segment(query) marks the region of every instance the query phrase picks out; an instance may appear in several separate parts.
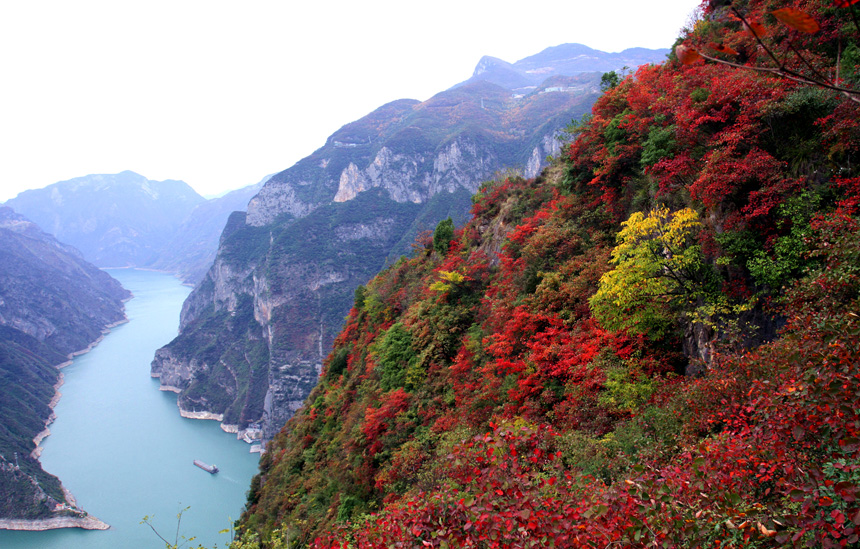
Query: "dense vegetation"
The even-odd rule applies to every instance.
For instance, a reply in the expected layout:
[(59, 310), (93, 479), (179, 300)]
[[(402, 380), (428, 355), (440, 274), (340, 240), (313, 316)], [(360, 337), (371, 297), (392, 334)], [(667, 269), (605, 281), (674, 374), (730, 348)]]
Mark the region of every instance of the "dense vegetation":
[[(181, 389), (179, 398), (183, 409), (223, 414), (223, 422), (243, 428), (265, 416), (264, 405), (267, 392), (273, 384), (269, 370), (270, 365), (280, 366), (291, 362), (302, 362), (302, 377), (289, 377), (284, 383), (299, 402), (313, 388), (318, 374), (311, 359), (319, 356), (318, 346), (306, 344), (308, 331), (322, 322), (329, 333), (324, 334), (326, 345), (333, 340), (352, 302), (354, 287), (370, 278), (384, 266), (390, 256), (398, 257), (421, 229), (440, 217), (452, 215), (462, 222), (469, 203), (469, 195), (463, 190), (432, 199), (425, 204), (395, 203), (380, 189), (372, 189), (347, 202), (321, 206), (313, 214), (297, 219), (285, 214), (269, 225), (256, 227), (244, 224), (245, 214), (236, 212), (230, 219), (222, 235), (219, 260), (238, 271), (255, 269), (270, 296), (290, 294), (290, 299), (272, 299), (276, 304), (269, 313), (275, 325), (269, 334), (255, 315), (253, 287), (237, 295), (231, 307), (218, 308), (210, 302), (166, 348), (175, 355), (204, 366)], [(313, 288), (302, 287), (313, 277), (324, 280), (326, 271), (341, 274)], [(195, 291), (209, 292), (214, 282), (207, 277)]]
[(30, 455), (34, 448), (33, 438), (45, 428), (45, 423), (51, 412), (48, 404), (54, 396), (58, 375), (55, 365), (65, 360), (65, 356), (34, 338), (12, 328), (0, 325), (0, 412), (3, 421), (0, 425), (0, 506), (0, 517), (40, 518), (51, 515), (51, 510), (44, 500), (32, 497), (34, 480), (44, 493), (56, 501), (65, 501), (59, 481), (56, 477), (43, 471), (38, 461)]
[[(685, 40), (736, 66), (689, 58), (641, 68), (627, 79), (605, 78), (607, 88), (565, 156), (535, 181), (512, 178), (484, 185), (474, 199), (473, 220), (453, 232), (446, 222), (420, 240), (416, 254), (397, 262), (356, 292), (354, 305), (311, 397), (270, 446), (250, 490), (237, 547), (372, 547), (857, 546), (860, 541), (860, 280), (860, 103), (852, 92), (860, 83), (856, 6), (850, 1), (711, 2)], [(782, 70), (768, 70), (762, 44), (777, 52), (794, 74), (836, 75), (803, 83)], [(771, 14), (777, 8), (792, 8), (788, 22)], [(796, 30), (806, 18), (816, 21), (817, 29)]]

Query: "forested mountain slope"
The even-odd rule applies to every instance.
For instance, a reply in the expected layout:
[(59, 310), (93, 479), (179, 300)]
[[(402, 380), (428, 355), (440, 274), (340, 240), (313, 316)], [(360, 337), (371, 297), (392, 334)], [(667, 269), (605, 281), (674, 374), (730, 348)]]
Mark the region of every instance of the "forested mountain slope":
[[(641, 68), (602, 95), (563, 157), (536, 179), (509, 178), (483, 185), (474, 197), (471, 221), (456, 231), (443, 222), (415, 250), (356, 291), (354, 305), (307, 401), (270, 445), (251, 488), (236, 547), (312, 545), (318, 547), (699, 547), (857, 546), (860, 520), (860, 318), (860, 118), (857, 13), (851, 1), (793, 1), (776, 4), (753, 1), (709, 4), (678, 52), (683, 59)], [(692, 49), (720, 61), (704, 61), (688, 54)], [(785, 64), (775, 68), (768, 51)]]
[[(475, 81), (440, 93), (423, 102), (405, 99), (392, 102), (336, 131), (319, 150), (269, 180), (249, 203), (247, 214), (235, 214), (225, 228), (215, 263), (184, 305), (179, 336), (156, 354), (151, 371), (165, 389), (178, 392), (180, 408), (185, 416), (218, 419), (227, 430), (240, 430), (261, 421), (264, 440), (271, 438), (302, 403), (317, 380), (324, 359), (349, 310), (355, 287), (366, 282), (391, 260), (409, 251), (415, 236), (449, 217), (461, 224), (466, 219), (472, 195), (480, 183), (502, 169), (517, 168), (534, 176), (561, 147), (560, 135), (570, 121), (586, 113), (599, 93), (601, 73), (590, 72), (569, 76), (557, 74), (525, 95), (491, 82)], [(638, 54), (656, 60), (664, 57), (662, 52), (643, 50)]]
[(34, 438), (43, 431), (52, 414), (51, 405), (59, 375), (56, 365), (66, 361), (71, 353), (82, 350), (99, 338), (106, 326), (124, 320), (122, 300), (130, 295), (118, 282), (81, 258), (79, 252), (58, 242), (31, 222), (6, 207), (0, 207), (0, 419), (0, 518), (34, 519), (55, 516), (54, 504), (66, 501), (57, 478), (43, 471), (35, 453)]

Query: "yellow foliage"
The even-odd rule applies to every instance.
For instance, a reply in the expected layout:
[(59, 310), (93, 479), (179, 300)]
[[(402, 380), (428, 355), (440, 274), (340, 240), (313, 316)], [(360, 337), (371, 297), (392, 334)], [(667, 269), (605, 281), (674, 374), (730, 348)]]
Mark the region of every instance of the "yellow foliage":
[(440, 271), (440, 280), (431, 284), (429, 288), (434, 291), (441, 292), (445, 292), (450, 290), (455, 285), (462, 283), (465, 279), (464, 275), (455, 271)]
[(645, 214), (637, 212), (622, 224), (622, 229), (616, 237), (618, 244), (612, 251), (611, 261), (616, 267), (602, 276), (597, 293), (590, 300), (593, 313), (600, 323), (610, 329), (628, 329), (635, 332), (661, 336), (671, 327), (676, 306), (693, 305), (697, 296), (695, 278), (703, 263), (701, 250), (694, 238), (702, 226), (694, 209), (686, 208), (673, 213), (663, 206)]

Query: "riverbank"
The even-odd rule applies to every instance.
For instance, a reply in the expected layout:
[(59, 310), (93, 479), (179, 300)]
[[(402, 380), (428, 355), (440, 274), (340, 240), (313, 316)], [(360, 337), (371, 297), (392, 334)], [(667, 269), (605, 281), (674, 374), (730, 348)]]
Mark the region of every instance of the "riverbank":
[(106, 335), (110, 333), (111, 329), (120, 325), (127, 323), (129, 321), (126, 315), (125, 318), (116, 322), (106, 325), (102, 331), (102, 334), (96, 339), (84, 348), (80, 350), (70, 353), (67, 357), (68, 360), (55, 366), (58, 370), (64, 368), (72, 364), (74, 358), (87, 353), (93, 349), (104, 339)]
[(8, 530), (29, 531), (42, 531), (66, 528), (79, 528), (87, 530), (108, 530), (111, 526), (92, 516), (78, 517), (67, 517), (56, 517), (47, 519), (29, 520), (5, 519), (0, 519), (0, 529)]
[[(258, 454), (250, 454), (245, 444), (226, 436), (215, 421), (190, 421), (178, 416), (175, 395), (156, 390), (159, 385), (150, 378), (150, 365), (155, 351), (176, 336), (182, 304), (190, 291), (178, 283), (174, 277), (152, 272), (125, 270), (110, 273), (137, 296), (126, 305), (130, 323), (116, 328), (90, 353), (76, 358), (74, 365), (62, 370), (65, 378), (50, 437), (41, 442), (45, 449), (40, 458), (45, 470), (59, 477), (77, 500), (77, 506), (110, 526), (109, 530), (87, 530), (77, 527), (30, 532), (0, 529), (0, 549), (105, 549), (158, 547), (158, 540), (147, 526), (139, 524), (144, 516), (154, 517), (157, 529), (175, 532), (177, 512), (189, 507), (182, 519), (180, 536), (195, 537), (194, 546), (225, 548), (230, 543), (229, 534), (221, 534), (242, 511), (250, 481), (257, 472)], [(213, 476), (191, 465), (194, 459), (217, 464), (221, 472)], [(55, 523), (26, 523), (28, 529), (63, 525)], [(59, 512), (46, 517), (75, 514)], [(62, 493), (54, 496), (60, 502)]]
[(58, 380), (54, 387), (54, 395), (48, 405), (51, 410), (51, 413), (45, 423), (45, 428), (35, 436), (33, 440), (35, 447), (31, 453), (31, 457), (38, 460), (43, 450), (40, 444), (45, 438), (51, 434), (49, 427), (52, 422), (56, 419), (56, 414), (54, 413), (54, 409), (62, 396), (62, 394), (59, 390), (64, 383), (64, 376), (62, 372), (59, 372)]
[[(61, 528), (81, 528), (89, 530), (106, 530), (110, 526), (94, 517), (87, 516), (83, 517), (58, 517), (30, 521), (11, 519), (0, 519), (0, 529), (35, 531), (40, 531)], [(60, 370), (54, 389), (54, 394), (48, 405), (51, 412), (45, 423), (45, 428), (33, 438), (34, 448), (30, 455), (34, 459), (39, 460), (44, 449), (41, 445), (42, 441), (51, 435), (50, 425), (55, 421), (57, 417), (54, 411), (62, 396), (60, 389), (65, 382), (64, 374)], [(116, 322), (108, 324), (103, 328), (100, 336), (83, 349), (71, 353), (67, 356), (68, 360), (55, 366), (59, 370), (73, 363), (75, 357), (85, 354), (96, 347), (112, 329), (130, 321), (125, 313), (124, 318)], [(62, 487), (67, 504), (73, 507), (77, 507), (74, 496), (66, 488)]]
[[(62, 396), (60, 389), (64, 383), (64, 376), (61, 370), (57, 382), (54, 386), (54, 394), (48, 405), (52, 412), (45, 422), (45, 428), (35, 436), (33, 440), (35, 447), (31, 453), (31, 457), (38, 460), (43, 450), (40, 444), (47, 437), (51, 434), (49, 427), (57, 417), (54, 411)], [(95, 348), (113, 328), (126, 323), (130, 320), (124, 313), (124, 318), (116, 322), (108, 324), (102, 330), (102, 334), (83, 349), (71, 353), (67, 356), (68, 360), (55, 366), (59, 371), (72, 364), (75, 357), (85, 354)]]
[(200, 412), (190, 411), (183, 410), (180, 406), (180, 413), (181, 417), (190, 419), (211, 420), (219, 421), (219, 422), (223, 420), (223, 414), (218, 414), (204, 411)]

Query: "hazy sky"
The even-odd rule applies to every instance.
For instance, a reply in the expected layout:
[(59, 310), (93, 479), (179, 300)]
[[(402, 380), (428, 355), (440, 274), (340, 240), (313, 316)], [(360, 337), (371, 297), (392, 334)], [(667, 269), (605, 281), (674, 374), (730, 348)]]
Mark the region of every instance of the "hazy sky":
[(326, 137), (342, 126), (399, 97), (424, 100), (469, 76), (483, 54), (513, 62), (552, 46), (573, 41), (610, 52), (632, 47), (669, 48), (698, 4), (697, 0), (525, 1), (438, 0), (427, 2), (355, 0), (349, 2), (132, 0), (66, 1), (2, 1), (0, 13), (0, 200), (7, 200), (23, 190), (93, 173), (115, 173), (129, 168), (152, 179), (182, 179), (206, 196), (254, 183), (267, 174), (286, 169), (324, 144)]

